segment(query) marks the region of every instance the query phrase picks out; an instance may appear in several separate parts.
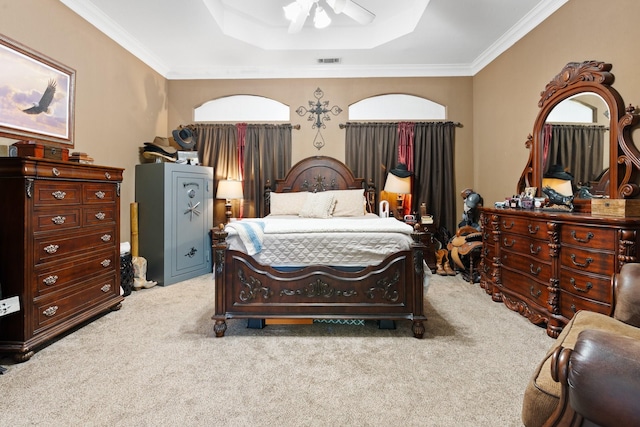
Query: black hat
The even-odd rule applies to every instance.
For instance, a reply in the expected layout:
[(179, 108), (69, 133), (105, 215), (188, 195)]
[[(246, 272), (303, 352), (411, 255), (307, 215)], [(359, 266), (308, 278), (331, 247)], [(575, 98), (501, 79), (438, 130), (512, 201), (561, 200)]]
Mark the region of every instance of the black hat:
[(564, 180), (568, 180), (570, 181), (574, 179), (573, 175), (565, 171), (563, 165), (555, 164), (550, 167), (548, 171), (544, 174), (543, 178), (554, 178)]
[(400, 163), (398, 164), (397, 164), (396, 168), (390, 170), (390, 173), (396, 176), (401, 178), (405, 178), (411, 176), (412, 172), (408, 171), (406, 164)]
[(187, 128), (181, 128), (179, 129), (173, 130), (172, 134), (175, 141), (183, 148), (189, 150), (193, 149), (196, 143), (193, 134), (191, 130)]

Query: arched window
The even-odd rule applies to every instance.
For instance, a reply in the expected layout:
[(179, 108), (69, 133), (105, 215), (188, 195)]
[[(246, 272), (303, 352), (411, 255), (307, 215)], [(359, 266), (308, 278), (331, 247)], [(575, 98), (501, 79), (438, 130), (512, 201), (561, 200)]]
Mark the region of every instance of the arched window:
[(194, 109), (194, 122), (277, 122), (282, 121), (286, 122), (290, 121), (290, 107), (278, 101), (266, 97), (251, 95), (234, 95), (216, 99), (209, 101)]
[(364, 120), (407, 121), (442, 120), (446, 120), (446, 108), (442, 105), (421, 97), (403, 94), (389, 94), (383, 95), (375, 96), (361, 100), (349, 106), (349, 120), (353, 121)]

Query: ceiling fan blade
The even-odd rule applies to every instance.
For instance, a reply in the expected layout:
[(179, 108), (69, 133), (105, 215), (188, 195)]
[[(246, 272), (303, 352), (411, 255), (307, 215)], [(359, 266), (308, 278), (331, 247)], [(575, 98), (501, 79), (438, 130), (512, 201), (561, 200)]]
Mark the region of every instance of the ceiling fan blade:
[(376, 15), (366, 9), (358, 4), (351, 0), (346, 0), (342, 9), (342, 13), (348, 16), (360, 24), (365, 25), (370, 24), (375, 19)]
[(311, 8), (313, 4), (313, 1), (307, 0), (296, 0), (296, 2), (300, 7), (298, 12), (294, 19), (291, 22), (288, 28), (288, 33), (293, 34), (301, 31), (304, 24), (309, 14)]

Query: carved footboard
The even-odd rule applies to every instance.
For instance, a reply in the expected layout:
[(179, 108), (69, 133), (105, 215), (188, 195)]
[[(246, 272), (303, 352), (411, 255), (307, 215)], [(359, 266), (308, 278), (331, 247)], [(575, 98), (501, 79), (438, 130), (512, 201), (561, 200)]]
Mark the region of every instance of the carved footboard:
[(213, 231), (213, 239), (215, 286), (215, 314), (211, 317), (215, 321), (214, 330), (217, 337), (223, 337), (227, 328), (226, 320), (233, 318), (286, 318), (412, 320), (412, 332), (416, 338), (422, 338), (425, 330), (423, 323), (426, 319), (423, 306), (424, 244), (425, 233), (416, 232), (413, 236), (414, 242), (411, 249), (390, 255), (379, 265), (367, 267), (357, 272), (347, 272), (325, 266), (311, 266), (285, 272), (260, 264), (244, 253), (228, 249), (225, 239), (227, 234), (222, 230)]

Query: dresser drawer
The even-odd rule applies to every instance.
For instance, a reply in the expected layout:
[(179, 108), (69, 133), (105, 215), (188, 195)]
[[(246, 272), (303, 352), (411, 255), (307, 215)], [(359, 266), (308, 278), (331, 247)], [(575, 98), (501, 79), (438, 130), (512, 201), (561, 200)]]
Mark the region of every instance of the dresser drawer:
[(40, 181), (36, 180), (34, 183), (33, 195), (34, 201), (34, 206), (71, 205), (81, 203), (81, 183), (51, 182), (53, 181)]
[(83, 209), (83, 215), (84, 219), (83, 224), (87, 226), (103, 224), (110, 224), (115, 223), (116, 218), (115, 205), (108, 205), (104, 206), (97, 206)]
[(85, 260), (80, 260), (76, 262), (64, 264), (46, 268), (38, 268), (34, 277), (37, 295), (44, 295), (71, 286), (80, 281), (84, 280), (88, 277), (95, 277), (113, 271), (117, 268), (115, 255), (115, 251), (111, 250), (96, 254)]
[(560, 314), (568, 319), (571, 319), (577, 311), (582, 310), (590, 311), (604, 314), (609, 316), (611, 313), (611, 305), (609, 304), (596, 301), (580, 297), (564, 291), (560, 291)]
[[(548, 285), (551, 275), (551, 267), (549, 261), (544, 262), (538, 259), (537, 259), (504, 250), (502, 250), (500, 259), (503, 266), (518, 272), (523, 277), (531, 277)], [(508, 283), (505, 280), (504, 283)]]
[(46, 297), (34, 299), (32, 308), (33, 312), (34, 326), (34, 333), (39, 333), (43, 330), (49, 328), (66, 320), (77, 316), (83, 312), (90, 309), (99, 303), (107, 301), (113, 298), (119, 290), (119, 284), (116, 290), (116, 275), (112, 274), (80, 284), (69, 290), (69, 292), (59, 293)]
[(594, 274), (609, 275), (615, 262), (613, 253), (590, 251), (578, 248), (567, 246), (563, 246), (560, 251), (561, 265), (580, 271), (587, 272)]
[(503, 287), (510, 291), (509, 293), (515, 293), (521, 296), (524, 301), (534, 303), (543, 309), (547, 309), (547, 302), (549, 298), (548, 283), (542, 283), (533, 279), (529, 276), (523, 275), (517, 272), (503, 268), (501, 272)]
[(59, 208), (48, 208), (39, 210), (35, 212), (34, 232), (69, 229), (80, 226), (81, 212), (80, 208), (61, 207)]
[(507, 232), (544, 240), (548, 238), (547, 227), (547, 223), (544, 221), (540, 221), (511, 217), (504, 217), (499, 219), (499, 228), (501, 232)]
[(116, 184), (92, 183), (85, 183), (83, 186), (83, 199), (84, 203), (88, 204), (101, 203), (113, 203), (116, 197)]
[(565, 291), (574, 295), (611, 304), (613, 291), (610, 277), (604, 276), (598, 276), (582, 274), (578, 272), (564, 268), (561, 268), (560, 288)]
[(549, 259), (549, 246), (547, 241), (529, 238), (520, 235), (505, 233), (500, 236), (500, 243), (501, 247), (519, 253), (525, 254), (544, 259)]
[(592, 227), (575, 226), (575, 225), (568, 224), (562, 226), (561, 233), (561, 241), (563, 244), (582, 247), (608, 251), (614, 251), (615, 247), (615, 230), (611, 229), (606, 230)]
[(62, 259), (69, 256), (85, 254), (94, 251), (115, 247), (116, 243), (116, 231), (114, 227), (95, 229), (78, 234), (56, 233), (36, 237), (34, 247), (34, 262), (36, 265)]

